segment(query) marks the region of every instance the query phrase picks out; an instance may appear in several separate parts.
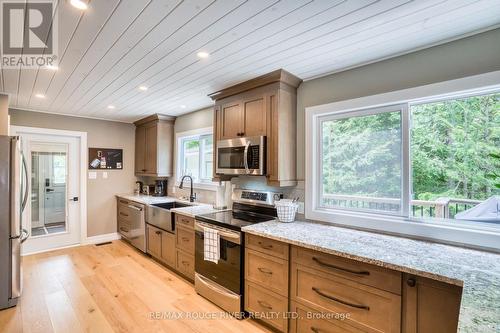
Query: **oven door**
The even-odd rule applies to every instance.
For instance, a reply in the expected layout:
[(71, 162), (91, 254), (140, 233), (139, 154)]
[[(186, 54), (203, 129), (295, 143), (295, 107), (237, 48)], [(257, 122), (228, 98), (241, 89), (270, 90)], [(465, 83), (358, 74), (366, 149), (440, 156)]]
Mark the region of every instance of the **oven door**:
[[(241, 237), (241, 233), (212, 225), (207, 223), (196, 221), (195, 228), (195, 271), (204, 277), (235, 293), (241, 295), (243, 291), (242, 288), (242, 267), (243, 255)], [(204, 260), (204, 228), (210, 228), (219, 230), (220, 242), (220, 260), (216, 263)]]
[(217, 143), (216, 166), (216, 174), (237, 174), (260, 175), (266, 175), (265, 160), (266, 136), (258, 136), (256, 137), (249, 137), (225, 140), (219, 140)]

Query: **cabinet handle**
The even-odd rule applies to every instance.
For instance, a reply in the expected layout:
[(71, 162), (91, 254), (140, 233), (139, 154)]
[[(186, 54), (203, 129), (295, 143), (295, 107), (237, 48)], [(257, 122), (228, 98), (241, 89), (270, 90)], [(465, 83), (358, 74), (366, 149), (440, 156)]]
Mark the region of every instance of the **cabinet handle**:
[(319, 329), (312, 326), (311, 325), (310, 330), (315, 333), (320, 333), (320, 330)]
[(161, 231), (156, 231), (154, 232), (158, 235), (161, 235)]
[(118, 228), (122, 231), (127, 232), (129, 232), (129, 230), (125, 228), (122, 227)]
[(119, 201), (121, 202), (119, 203), (128, 204), (128, 201), (122, 200)]
[(361, 305), (356, 304), (345, 301), (332, 296), (327, 294), (323, 292), (317, 288), (316, 287), (312, 287), (312, 290), (316, 292), (319, 295), (326, 298), (338, 303), (351, 307), (361, 309), (368, 310), (370, 309), (369, 306)]
[(415, 278), (411, 278), (407, 279), (407, 285), (410, 287), (414, 287), (416, 286), (416, 282)]
[(186, 261), (181, 261), (182, 264), (186, 266), (190, 263)]
[(268, 249), (269, 250), (273, 249), (273, 245), (265, 245), (261, 242), (259, 240), (258, 244), (264, 249)]
[(331, 268), (339, 270), (353, 274), (360, 275), (370, 275), (370, 272), (368, 271), (356, 271), (341, 267), (331, 264), (323, 262), (319, 259), (315, 257), (312, 257), (313, 261), (317, 262), (318, 264), (322, 266)]
[(182, 237), (182, 241), (186, 242), (189, 241), (189, 238), (185, 237)]
[(273, 272), (265, 268), (263, 268), (259, 267), (258, 270), (263, 273), (266, 274), (272, 275), (273, 273)]
[(130, 216), (128, 214), (121, 212), (120, 211), (120, 215), (127, 217)]
[(266, 309), (272, 310), (272, 306), (267, 303), (263, 301), (258, 300), (258, 302), (257, 300), (258, 304), (265, 308), (268, 308)]

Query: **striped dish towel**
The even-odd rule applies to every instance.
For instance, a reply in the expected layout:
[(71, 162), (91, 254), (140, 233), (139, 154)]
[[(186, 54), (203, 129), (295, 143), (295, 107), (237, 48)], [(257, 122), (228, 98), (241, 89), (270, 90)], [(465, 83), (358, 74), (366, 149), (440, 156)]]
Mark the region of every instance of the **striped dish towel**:
[(204, 228), (204, 260), (213, 262), (218, 263), (220, 256), (220, 251), (219, 247), (220, 241), (220, 237), (218, 231), (214, 229), (210, 228)]

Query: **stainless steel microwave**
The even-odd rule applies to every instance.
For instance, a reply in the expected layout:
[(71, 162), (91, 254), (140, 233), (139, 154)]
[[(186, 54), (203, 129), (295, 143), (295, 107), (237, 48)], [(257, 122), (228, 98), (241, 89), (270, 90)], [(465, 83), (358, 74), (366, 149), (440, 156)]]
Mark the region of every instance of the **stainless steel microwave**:
[(216, 174), (239, 175), (266, 175), (266, 164), (265, 160), (266, 152), (266, 136), (256, 136), (254, 137), (246, 137), (224, 140), (219, 140), (217, 143), (216, 162)]

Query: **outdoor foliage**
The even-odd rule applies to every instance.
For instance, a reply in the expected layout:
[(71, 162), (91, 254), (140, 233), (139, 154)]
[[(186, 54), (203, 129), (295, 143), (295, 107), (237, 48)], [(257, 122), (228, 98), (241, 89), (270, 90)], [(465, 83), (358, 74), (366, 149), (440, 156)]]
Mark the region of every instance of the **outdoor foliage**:
[[(433, 200), (444, 197), (483, 200), (500, 192), (497, 185), (500, 163), (498, 156), (500, 152), (500, 93), (489, 95), (411, 106), (411, 162), (413, 186), (413, 198), (421, 200)], [(401, 120), (399, 112), (388, 112), (379, 114), (326, 121), (322, 125), (323, 141), (323, 193), (330, 194), (351, 195), (390, 198), (401, 198)]]

